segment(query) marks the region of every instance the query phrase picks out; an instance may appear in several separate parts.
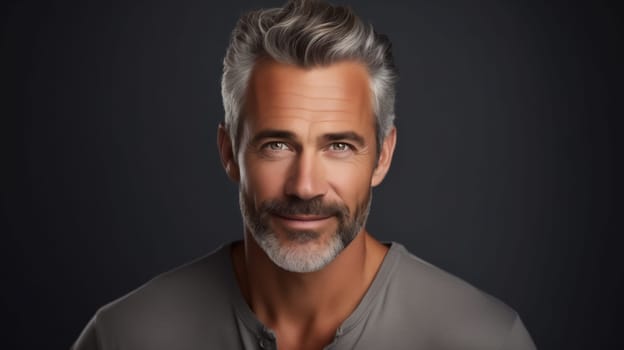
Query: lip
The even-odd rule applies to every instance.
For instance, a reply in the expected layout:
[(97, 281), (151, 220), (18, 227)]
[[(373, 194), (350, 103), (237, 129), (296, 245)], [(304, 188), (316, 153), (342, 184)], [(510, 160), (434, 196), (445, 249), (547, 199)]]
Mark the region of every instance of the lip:
[(283, 215), (273, 214), (273, 217), (280, 221), (282, 225), (292, 229), (300, 230), (311, 229), (317, 229), (325, 224), (333, 217), (331, 216), (305, 215)]

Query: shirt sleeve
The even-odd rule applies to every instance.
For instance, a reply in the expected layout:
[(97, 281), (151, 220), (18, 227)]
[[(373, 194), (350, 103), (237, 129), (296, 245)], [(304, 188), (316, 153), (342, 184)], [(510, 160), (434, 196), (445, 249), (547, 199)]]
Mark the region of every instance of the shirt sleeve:
[(99, 344), (96, 326), (96, 316), (94, 316), (89, 322), (84, 329), (76, 341), (73, 345), (70, 350), (102, 350)]
[(523, 323), (518, 315), (516, 315), (514, 322), (511, 328), (510, 332), (503, 345), (500, 349), (503, 350), (536, 350), (537, 348), (528, 332)]

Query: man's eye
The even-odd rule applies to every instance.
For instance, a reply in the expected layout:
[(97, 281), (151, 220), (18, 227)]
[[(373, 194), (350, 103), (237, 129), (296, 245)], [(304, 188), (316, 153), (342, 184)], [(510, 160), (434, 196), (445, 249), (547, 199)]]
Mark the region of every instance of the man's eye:
[(271, 142), (264, 146), (270, 150), (275, 151), (288, 150), (289, 148), (287, 144), (283, 142)]
[(346, 143), (334, 143), (330, 145), (330, 150), (337, 152), (344, 152), (348, 151), (352, 149), (351, 145), (350, 145)]

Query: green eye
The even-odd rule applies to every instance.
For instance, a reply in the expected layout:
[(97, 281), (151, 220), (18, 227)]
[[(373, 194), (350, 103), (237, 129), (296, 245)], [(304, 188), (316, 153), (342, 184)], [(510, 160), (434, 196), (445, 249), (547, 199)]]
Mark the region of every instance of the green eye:
[(351, 147), (349, 144), (345, 143), (332, 143), (330, 147), (331, 150), (341, 152), (347, 151), (351, 149)]
[(266, 146), (271, 150), (277, 151), (281, 150), (285, 150), (288, 149), (288, 146), (283, 142), (271, 142)]

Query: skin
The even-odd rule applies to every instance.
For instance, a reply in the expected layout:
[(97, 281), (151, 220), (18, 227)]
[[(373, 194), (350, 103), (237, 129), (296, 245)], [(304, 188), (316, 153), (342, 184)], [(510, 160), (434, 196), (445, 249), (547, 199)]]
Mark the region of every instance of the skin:
[[(218, 132), (218, 144), (222, 162), (228, 176), (240, 186), (240, 190), (257, 206), (263, 201), (294, 196), (303, 199), (321, 198), (325, 201), (345, 204), (351, 213), (368, 198), (371, 188), (381, 183), (390, 166), (396, 140), (396, 129), (392, 130), (383, 143), (379, 154), (376, 149), (374, 116), (372, 111), (368, 72), (362, 64), (352, 61), (344, 61), (324, 67), (302, 68), (265, 59), (256, 64), (249, 85), (238, 153), (233, 155), (232, 142), (226, 129), (220, 125)], [(337, 328), (354, 310), (372, 282), (388, 250), (363, 228), (351, 243), (331, 262), (320, 270), (308, 273), (289, 272), (276, 266), (256, 243), (249, 230), (245, 228), (244, 242), (233, 247), (232, 256), (236, 276), (244, 298), (260, 321), (275, 331), (279, 349), (320, 349), (333, 341)], [(271, 216), (270, 226), (282, 244), (301, 244), (306, 249), (321, 249), (323, 240), (337, 229), (337, 220), (333, 217), (294, 216), (286, 217)], [(288, 239), (285, 230), (303, 230), (320, 232), (318, 242), (294, 243)]]

